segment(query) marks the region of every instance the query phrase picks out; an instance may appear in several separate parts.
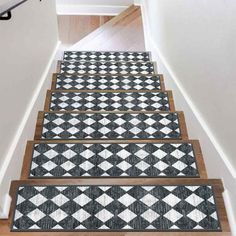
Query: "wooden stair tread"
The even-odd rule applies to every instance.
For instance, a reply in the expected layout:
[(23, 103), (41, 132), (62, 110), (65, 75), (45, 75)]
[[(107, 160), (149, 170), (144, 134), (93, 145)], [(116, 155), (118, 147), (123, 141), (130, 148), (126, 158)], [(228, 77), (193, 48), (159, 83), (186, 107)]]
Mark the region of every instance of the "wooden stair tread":
[(133, 90), (125, 91), (118, 90), (114, 91), (91, 90), (91, 91), (82, 92), (74, 90), (49, 90), (47, 93), (45, 105), (44, 110), (47, 111), (74, 111), (78, 110), (105, 111), (171, 111), (175, 111), (174, 107), (173, 96), (171, 91), (137, 91)]
[(76, 61), (58, 61), (58, 73), (77, 74), (75, 73), (82, 74), (99, 74), (103, 75), (112, 74), (112, 75), (121, 74), (125, 75), (130, 74), (136, 75), (137, 74), (148, 75), (157, 73), (156, 72), (155, 67), (155, 63), (153, 62), (104, 62)]
[[(62, 221), (65, 217), (71, 217), (71, 219), (76, 219), (86, 225), (86, 219), (80, 219), (86, 213), (78, 211), (78, 214), (72, 215), (75, 211), (70, 208), (64, 208), (63, 205), (70, 200), (80, 205), (81, 208), (93, 215), (93, 210), (94, 204), (103, 204), (96, 212), (107, 211), (107, 214), (111, 214), (108, 220), (103, 214), (94, 213), (94, 217), (96, 217), (105, 224), (112, 217), (114, 207), (108, 208), (108, 204), (118, 202), (124, 205), (123, 209), (120, 209), (120, 215), (125, 220), (130, 215), (123, 212), (132, 210), (133, 215), (137, 214), (135, 208), (128, 210), (128, 206), (135, 202), (140, 206), (141, 215), (142, 219), (150, 219), (151, 215), (145, 215), (147, 208), (139, 204), (146, 204), (150, 207), (159, 202), (163, 204), (168, 204), (168, 208), (164, 213), (157, 208), (152, 208), (158, 211), (159, 215), (162, 215), (179, 226), (185, 228), (182, 224), (177, 223), (180, 216), (168, 215), (166, 214), (173, 209), (184, 216), (187, 220), (195, 222), (185, 226), (190, 231), (197, 231), (192, 227), (202, 221), (208, 220), (211, 214), (211, 222), (214, 221), (211, 225), (199, 223), (203, 227), (210, 227), (209, 230), (219, 230), (220, 225), (215, 223), (223, 219), (222, 212), (216, 212), (216, 206), (222, 202), (222, 193), (223, 189), (221, 181), (217, 180), (197, 180), (193, 183), (189, 180), (161, 180), (149, 181), (147, 180), (138, 182), (133, 180), (127, 181), (123, 185), (121, 180), (115, 181), (111, 180), (105, 181), (76, 180), (72, 179), (68, 181), (64, 180), (42, 181), (14, 181), (15, 191), (20, 187), (19, 193), (21, 197), (18, 201), (18, 209), (21, 213), (16, 215), (16, 223), (13, 227), (23, 227), (26, 231), (29, 226), (20, 223), (23, 215), (30, 217), (34, 221), (30, 225), (34, 222), (44, 227), (44, 222), (40, 223), (40, 219), (48, 215), (55, 220), (62, 226), (67, 224)], [(186, 216), (181, 206), (184, 204), (191, 205), (188, 209), (188, 215)], [(101, 189), (105, 195), (102, 201), (99, 200), (102, 193), (94, 193)], [(67, 216), (61, 217), (61, 213), (55, 213), (58, 210), (66, 212)], [(33, 210), (41, 209), (40, 214), (33, 214)], [(140, 198), (136, 198), (135, 190), (139, 192)], [(85, 186), (90, 189), (95, 189), (91, 192), (87, 192)], [(88, 229), (95, 229), (93, 225), (89, 226), (87, 222)], [(93, 207), (84, 207), (91, 202)], [(50, 200), (54, 198), (59, 197), (58, 201), (54, 199), (50, 204)], [(133, 200), (127, 205), (127, 198)], [(209, 204), (203, 208), (199, 206), (203, 204)], [(90, 199), (94, 194), (96, 201)], [(120, 192), (119, 196), (117, 192), (113, 192), (112, 189)], [(167, 225), (163, 228), (167, 227), (167, 231), (170, 226)], [(52, 203), (55, 207), (50, 208)], [(51, 211), (48, 213), (48, 206)], [(42, 206), (47, 205), (47, 209)], [(198, 215), (203, 213), (203, 217)], [(79, 196), (80, 200), (76, 200)], [(117, 222), (121, 221), (117, 218)], [(52, 223), (48, 222), (49, 226)], [(146, 223), (148, 225), (152, 222)], [(49, 202), (46, 202), (47, 198)], [(27, 208), (31, 206), (31, 209)], [(55, 205), (56, 201), (57, 207)]]
[(115, 52), (107, 51), (102, 51), (104, 52), (98, 51), (65, 51), (63, 56), (63, 60), (76, 61), (116, 61), (135, 62), (139, 62), (150, 61), (150, 52), (142, 51), (139, 52), (135, 51), (113, 51)]
[(104, 75), (82, 75), (76, 74), (72, 75), (64, 74), (54, 74), (53, 76), (51, 88), (59, 90), (71, 89), (82, 90), (113, 90), (119, 89), (124, 90), (136, 90), (138, 91), (143, 89), (154, 90), (164, 90), (164, 81), (162, 75)]
[(113, 177), (130, 178), (134, 177), (141, 178), (175, 178), (200, 178), (206, 178), (206, 172), (199, 144), (197, 141), (187, 142), (156, 142), (130, 143), (126, 142), (120, 143), (115, 143), (103, 142), (90, 144), (82, 142), (71, 142), (67, 141), (59, 142), (55, 142), (51, 141), (47, 142), (28, 142), (22, 172), (22, 179), (33, 178), (62, 178), (83, 177), (87, 178), (97, 177), (106, 178)]
[[(107, 139), (105, 140), (114, 139), (157, 139), (187, 139), (187, 132), (183, 112), (95, 112), (97, 111), (91, 112), (69, 112), (65, 111), (63, 112), (39, 112), (35, 135), (35, 139)], [(88, 127), (88, 122), (92, 122), (90, 124)], [(85, 128), (90, 127), (88, 130)]]
[[(195, 140), (188, 140), (188, 136), (183, 112), (175, 111), (172, 91), (166, 91), (162, 75), (157, 74), (156, 63), (151, 61), (150, 52), (135, 51), (137, 36), (144, 47), (140, 7), (131, 6), (127, 10), (111, 20), (64, 53), (63, 61), (58, 61), (57, 73), (53, 75), (51, 90), (47, 92), (45, 111), (39, 112), (35, 133), (35, 140), (27, 143), (20, 181), (12, 181), (10, 192), (12, 200), (9, 220), (0, 220), (1, 232), (5, 235), (79, 235), (83, 236), (94, 235), (128, 236), (165, 235), (175, 236), (196, 235), (231, 235), (222, 194), (224, 190), (221, 179), (208, 179), (199, 142)], [(95, 94), (104, 96), (131, 96), (138, 101), (142, 96), (156, 99), (162, 97), (160, 103), (148, 111), (137, 108), (124, 110), (120, 109), (111, 110), (115, 102), (109, 97), (108, 108), (95, 111), (88, 107), (88, 97), (98, 99)], [(154, 164), (144, 159), (145, 154), (162, 161), (162, 166), (157, 168), (160, 174), (152, 172)], [(110, 44), (108, 39), (104, 45), (104, 36), (117, 44), (118, 51), (97, 51), (101, 43), (109, 50)], [(79, 110), (72, 106), (84, 95), (83, 105), (89, 108)], [(76, 166), (85, 170), (84, 174), (71, 174), (70, 170)], [(54, 168), (63, 166), (65, 175), (51, 172)], [(103, 221), (104, 232), (97, 232), (99, 221)], [(75, 228), (75, 224), (88, 227), (78, 233)], [(135, 38), (131, 33), (137, 25), (140, 29)], [(110, 218), (119, 219), (120, 221), (107, 225)], [(120, 227), (122, 220), (133, 229)], [(134, 172), (124, 173), (131, 167), (136, 167)], [(53, 230), (52, 221), (57, 221), (57, 229)], [(128, 163), (127, 156), (132, 156), (132, 162)], [(118, 232), (108, 232), (105, 226), (113, 230)], [(95, 46), (91, 47), (90, 41), (96, 41)], [(171, 166), (171, 172), (163, 172)], [(192, 172), (183, 170), (192, 167)], [(43, 230), (38, 232), (36, 224)], [(17, 232), (19, 228), (28, 232)], [(181, 228), (175, 233), (176, 225)], [(164, 163), (164, 156), (170, 157)], [(12, 225), (16, 232), (10, 232)], [(66, 232), (59, 232), (61, 226)], [(63, 108), (61, 99), (64, 95), (64, 101)], [(118, 35), (123, 35), (124, 43)], [(98, 174), (98, 166), (103, 172)], [(121, 103), (127, 105), (125, 98)], [(86, 47), (94, 51), (85, 51)], [(33, 224), (32, 232), (28, 229)], [(53, 100), (56, 105), (53, 111)], [(170, 226), (173, 222), (173, 227), (170, 232)], [(117, 167), (122, 171), (119, 175)], [(127, 48), (122, 48), (126, 42)], [(38, 171), (43, 166), (43, 172)], [(90, 172), (93, 167), (96, 171)], [(144, 171), (151, 167), (149, 172)], [(145, 229), (144, 224), (150, 227)], [(107, 172), (112, 167), (113, 171)], [(76, 51), (78, 47), (82, 51)], [(109, 204), (113, 204), (109, 209)]]

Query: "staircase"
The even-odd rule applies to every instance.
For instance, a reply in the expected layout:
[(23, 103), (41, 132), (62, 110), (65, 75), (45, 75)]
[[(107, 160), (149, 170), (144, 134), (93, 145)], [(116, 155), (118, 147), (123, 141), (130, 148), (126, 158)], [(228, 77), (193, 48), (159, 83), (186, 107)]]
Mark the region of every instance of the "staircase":
[(13, 198), (10, 219), (1, 227), (5, 235), (145, 235), (230, 235), (228, 222), (222, 196), (223, 186), (220, 180), (208, 179), (199, 143), (196, 139), (189, 141), (183, 113), (175, 110), (172, 92), (165, 90), (163, 76), (156, 73), (155, 64), (151, 60), (150, 52), (65, 52), (63, 60), (58, 63), (58, 71), (53, 76), (51, 89), (47, 93), (44, 111), (39, 112), (34, 141), (28, 141), (20, 180), (12, 182), (10, 193)]

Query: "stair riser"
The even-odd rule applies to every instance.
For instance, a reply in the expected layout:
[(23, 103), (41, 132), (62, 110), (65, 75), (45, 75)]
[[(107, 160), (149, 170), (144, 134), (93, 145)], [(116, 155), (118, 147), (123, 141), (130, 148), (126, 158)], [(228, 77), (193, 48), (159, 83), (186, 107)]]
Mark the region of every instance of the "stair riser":
[(67, 91), (65, 90), (60, 92), (56, 91), (48, 91), (46, 98), (45, 106), (44, 110), (47, 111), (98, 111), (175, 111), (172, 93), (171, 91), (163, 92), (158, 92), (154, 91), (150, 92), (140, 92), (132, 91), (126, 92), (120, 91), (102, 92), (98, 90), (96, 91), (86, 92), (82, 93), (77, 91)]

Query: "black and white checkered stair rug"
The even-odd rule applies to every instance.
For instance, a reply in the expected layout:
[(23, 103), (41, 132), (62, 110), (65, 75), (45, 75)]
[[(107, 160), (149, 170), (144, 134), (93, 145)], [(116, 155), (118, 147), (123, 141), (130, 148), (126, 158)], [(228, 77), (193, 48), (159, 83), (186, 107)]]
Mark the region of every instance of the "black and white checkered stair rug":
[(179, 117), (178, 113), (138, 113), (136, 114), (128, 113), (77, 113), (69, 112), (63, 113), (48, 112), (44, 113), (43, 126), (41, 138), (44, 139), (181, 139), (181, 133), (179, 125)]
[(50, 111), (68, 111), (75, 110), (84, 111), (88, 110), (97, 111), (103, 110), (108, 111), (116, 111), (114, 110), (123, 111), (169, 111), (170, 109), (168, 94), (167, 92), (87, 92), (51, 92), (51, 99), (49, 107)]
[(149, 52), (131, 52), (133, 51), (121, 52), (117, 51), (111, 52), (106, 51), (102, 52), (98, 51), (65, 51), (63, 59), (66, 60), (85, 61), (122, 61), (137, 62), (141, 62), (150, 61)]
[(138, 62), (103, 62), (77, 61), (61, 61), (61, 66), (60, 71), (61, 73), (74, 74), (99, 74), (104, 75), (108, 74), (112, 75), (119, 74), (123, 75), (130, 74), (143, 74), (141, 75), (153, 74), (155, 73), (154, 68), (154, 66), (152, 62), (142, 62), (144, 63)]
[(191, 143), (184, 142), (186, 143), (144, 143), (140, 144), (130, 143), (123, 144), (117, 143), (110, 144), (106, 143), (85, 144), (81, 143), (42, 143), (34, 144), (33, 148), (31, 168), (29, 178), (56, 177), (62, 178), (71, 177), (156, 177), (199, 177), (194, 151)]
[(161, 90), (161, 84), (159, 75), (147, 75), (143, 76), (137, 75), (127, 76), (105, 75), (107, 76), (97, 75), (75, 75), (57, 74), (56, 79), (56, 85), (55, 89), (66, 90), (73, 90), (77, 89), (82, 90)]
[(91, 231), (136, 231), (203, 231), (220, 231), (220, 226), (212, 186), (208, 185), (183, 186), (177, 185), (165, 186), (167, 185), (143, 186), (138, 185), (134, 186), (105, 186), (78, 186), (74, 185), (56, 186), (28, 186), (19, 186), (12, 228), (13, 231)]

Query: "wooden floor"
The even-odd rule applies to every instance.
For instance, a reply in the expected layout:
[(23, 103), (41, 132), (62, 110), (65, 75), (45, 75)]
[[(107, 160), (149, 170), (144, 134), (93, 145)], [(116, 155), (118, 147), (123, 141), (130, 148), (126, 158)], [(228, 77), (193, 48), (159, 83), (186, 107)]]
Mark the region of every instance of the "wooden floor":
[(109, 21), (101, 27), (71, 47), (70, 50), (86, 50), (91, 51), (89, 50), (104, 51), (125, 51), (129, 50), (134, 51), (141, 51), (145, 50), (144, 36), (143, 29), (141, 12), (140, 7), (132, 6), (118, 16)]
[(97, 16), (77, 15), (59, 15), (58, 18), (58, 23), (59, 39), (63, 45), (71, 46), (79, 41), (90, 33), (92, 32), (113, 18), (113, 16)]

